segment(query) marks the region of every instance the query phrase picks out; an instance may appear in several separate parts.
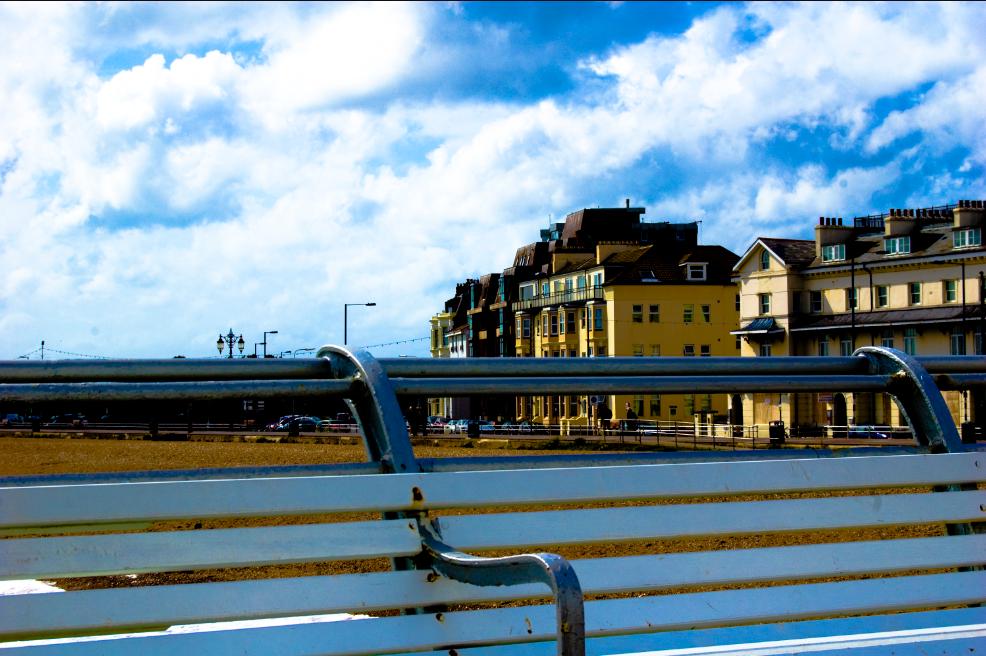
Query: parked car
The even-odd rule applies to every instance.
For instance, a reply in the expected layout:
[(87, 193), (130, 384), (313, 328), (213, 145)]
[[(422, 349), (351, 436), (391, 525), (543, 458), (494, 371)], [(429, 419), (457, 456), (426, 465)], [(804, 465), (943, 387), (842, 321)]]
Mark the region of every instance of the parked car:
[(24, 423), (25, 421), (24, 417), (18, 414), (8, 413), (0, 416), (0, 426), (11, 426), (11, 425)]
[(46, 426), (53, 427), (66, 427), (81, 428), (86, 426), (88, 422), (84, 415), (72, 413), (66, 413), (64, 414), (52, 416), (46, 424)]
[(454, 419), (444, 425), (443, 432), (447, 434), (466, 433), (469, 421), (466, 419)]
[(891, 432), (883, 427), (861, 425), (850, 427), (848, 431), (848, 437), (858, 439), (889, 439), (893, 436)]
[(278, 432), (289, 432), (294, 424), (300, 432), (313, 432), (318, 430), (322, 420), (317, 417), (305, 416), (294, 416), (278, 423), (272, 430)]
[(496, 432), (497, 428), (493, 421), (486, 420), (478, 421), (480, 432), (488, 433), (492, 433)]

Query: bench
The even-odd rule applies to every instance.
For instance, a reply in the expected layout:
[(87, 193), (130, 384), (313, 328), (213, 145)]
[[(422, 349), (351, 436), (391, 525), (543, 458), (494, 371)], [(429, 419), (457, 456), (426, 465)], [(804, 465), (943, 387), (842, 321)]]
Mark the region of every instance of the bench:
[[(395, 410), (398, 390), (420, 389), (544, 390), (567, 381), (493, 375), (478, 383), (447, 376), (450, 369), (412, 371), (421, 364), (385, 366), (365, 354), (323, 348), (332, 376), (309, 382), (312, 393), (345, 395), (360, 421), (370, 462), (364, 465), (9, 478), (0, 481), (0, 578), (8, 580), (134, 575), (203, 571), (206, 582), (107, 588), (0, 597), (0, 650), (29, 654), (379, 654), (386, 653), (507, 654), (596, 654), (977, 653), (986, 649), (986, 534), (986, 452), (959, 442), (929, 373), (914, 360), (883, 348), (860, 354), (868, 373), (824, 375), (846, 388), (891, 389), (907, 412), (917, 443), (913, 449), (879, 448), (833, 452), (792, 450), (721, 454), (654, 453), (427, 461), (415, 457)], [(104, 368), (100, 382), (4, 383), (0, 398), (36, 398), (40, 395), (101, 394), (105, 398), (213, 393), (224, 384), (196, 382), (111, 382)], [(803, 384), (779, 372), (753, 381), (730, 380), (735, 389)], [(967, 360), (954, 362), (949, 384), (977, 385)], [(277, 578), (276, 565), (313, 562), (311, 575)], [(304, 389), (297, 380), (254, 381), (254, 390)], [(609, 389), (637, 389), (632, 370)], [(328, 621), (333, 613), (370, 614), (372, 618)], [(601, 385), (600, 376), (567, 385), (566, 390)], [(61, 378), (94, 378), (93, 371), (71, 374), (66, 367)], [(228, 384), (242, 395), (244, 382)]]

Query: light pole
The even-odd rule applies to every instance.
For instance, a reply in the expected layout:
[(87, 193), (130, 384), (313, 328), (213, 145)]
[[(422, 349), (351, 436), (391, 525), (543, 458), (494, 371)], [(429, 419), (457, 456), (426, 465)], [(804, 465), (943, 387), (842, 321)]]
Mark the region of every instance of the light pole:
[(348, 307), (353, 306), (362, 306), (371, 307), (376, 306), (376, 302), (368, 302), (366, 303), (350, 303), (344, 304), (344, 345), (348, 345), (347, 323), (348, 325)]
[(262, 340), (263, 347), (263, 356), (266, 360), (267, 356), (267, 338), (266, 340), (268, 334), (278, 334), (278, 330), (274, 330), (270, 331), (263, 331), (263, 342)]
[(242, 334), (238, 336), (233, 333), (231, 328), (226, 336), (220, 334), (216, 344), (218, 350), (221, 356), (224, 349), (224, 347), (228, 345), (228, 358), (232, 359), (234, 357), (233, 353), (234, 345), (237, 346), (241, 354), (246, 346)]

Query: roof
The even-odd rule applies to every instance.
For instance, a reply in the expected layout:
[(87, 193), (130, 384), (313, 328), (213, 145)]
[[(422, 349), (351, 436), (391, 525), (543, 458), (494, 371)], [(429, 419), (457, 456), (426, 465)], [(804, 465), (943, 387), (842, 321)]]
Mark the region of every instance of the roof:
[(912, 324), (951, 323), (963, 321), (963, 316), (969, 323), (981, 321), (981, 311), (979, 305), (967, 305), (964, 309), (960, 304), (941, 307), (922, 307), (869, 312), (841, 313), (833, 315), (801, 316), (792, 319), (791, 332), (799, 332), (850, 329), (855, 321), (856, 328), (888, 327), (900, 327)]
[(751, 256), (758, 245), (766, 249), (788, 268), (795, 269), (800, 269), (810, 265), (815, 258), (815, 240), (785, 239), (761, 237), (753, 243), (734, 266), (734, 271), (739, 269)]
[(735, 335), (767, 335), (780, 334), (784, 333), (784, 329), (779, 326), (774, 318), (770, 317), (762, 317), (755, 319), (739, 330), (731, 331), (730, 334)]
[[(738, 258), (736, 254), (721, 246), (715, 245), (695, 246), (688, 248), (669, 248), (661, 243), (649, 246), (631, 249), (613, 254), (602, 263), (607, 267), (607, 284), (645, 284), (662, 283), (685, 284), (731, 284), (731, 270)], [(702, 280), (688, 280), (686, 264), (690, 263), (706, 263), (706, 278)]]

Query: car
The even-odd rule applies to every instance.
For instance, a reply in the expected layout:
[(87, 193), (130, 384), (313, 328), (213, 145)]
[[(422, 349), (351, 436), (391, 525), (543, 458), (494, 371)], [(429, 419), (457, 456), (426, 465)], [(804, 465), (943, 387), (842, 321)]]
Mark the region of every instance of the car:
[(351, 419), (347, 420), (343, 419), (330, 419), (321, 421), (319, 426), (319, 430), (337, 432), (351, 431), (356, 429), (355, 421)]
[(497, 428), (494, 422), (486, 420), (478, 421), (480, 432), (488, 433), (492, 433), (496, 432)]
[(86, 426), (88, 422), (84, 415), (73, 413), (67, 413), (53, 416), (46, 422), (46, 426), (53, 427), (66, 427), (81, 428)]
[(18, 414), (12, 413), (8, 413), (0, 416), (0, 426), (11, 426), (11, 425), (24, 423), (25, 421), (24, 417)]
[(313, 432), (319, 430), (322, 420), (316, 417), (304, 416), (295, 416), (283, 421), (279, 422), (277, 426), (271, 430), (278, 432), (288, 432), (295, 428), (301, 432)]
[(467, 431), (469, 420), (467, 419), (454, 419), (444, 425), (443, 430), (444, 434), (466, 433)]
[(889, 439), (893, 436), (890, 431), (881, 427), (864, 425), (850, 427), (848, 431), (848, 437), (858, 439)]

